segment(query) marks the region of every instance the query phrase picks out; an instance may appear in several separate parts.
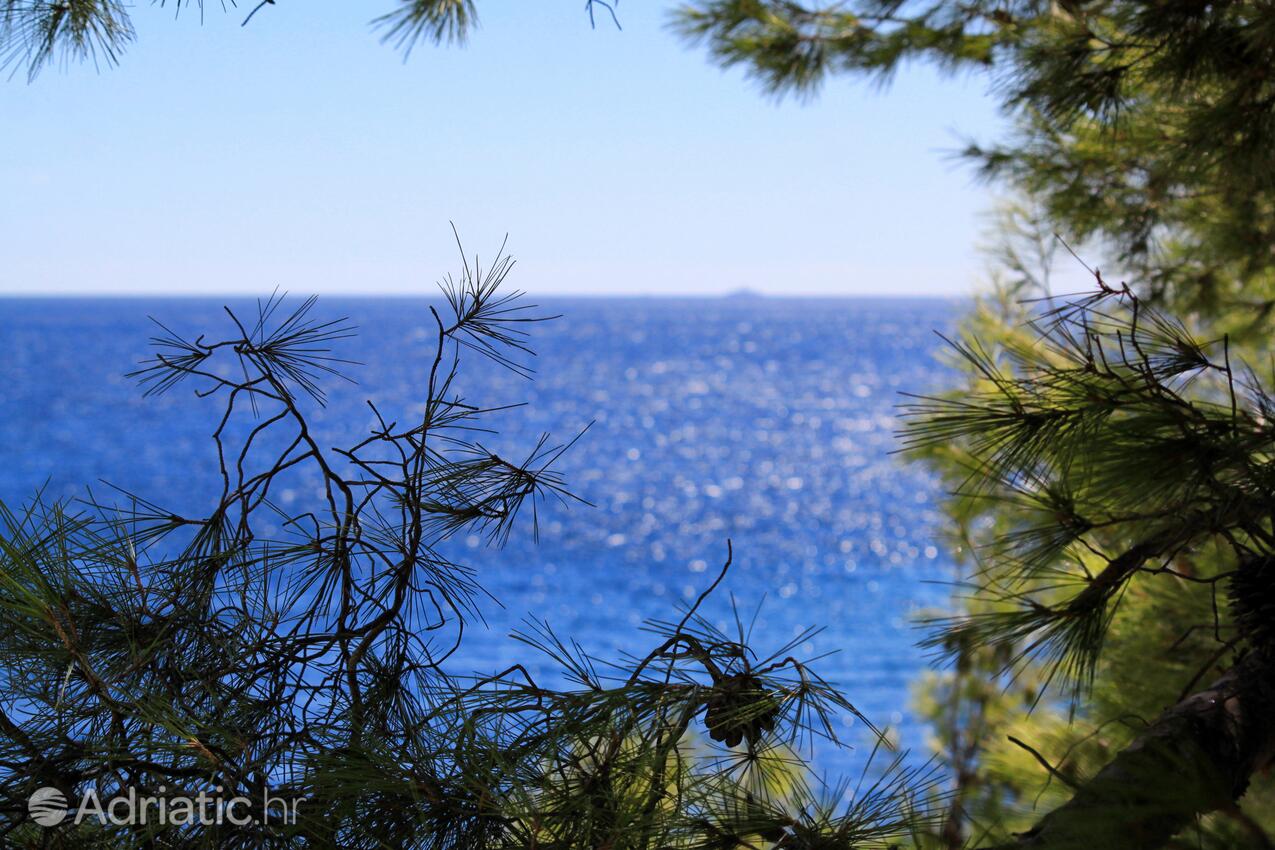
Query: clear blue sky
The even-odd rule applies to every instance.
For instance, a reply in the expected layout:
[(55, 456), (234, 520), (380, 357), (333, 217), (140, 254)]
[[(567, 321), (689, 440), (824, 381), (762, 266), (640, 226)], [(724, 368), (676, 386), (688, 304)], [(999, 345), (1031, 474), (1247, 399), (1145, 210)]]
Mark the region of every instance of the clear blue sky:
[(240, 29), (243, 8), (224, 16), (212, 1), (203, 25), (196, 14), (135, 4), (138, 39), (117, 68), (53, 67), (28, 86), (21, 75), (0, 84), (0, 291), (12, 293), (222, 293), (305, 292), (420, 293), (457, 265), (448, 222), (454, 219), (470, 252), (490, 253), (508, 231), (518, 286), (542, 294), (718, 293), (744, 287), (775, 293), (844, 294), (965, 293), (981, 268), (975, 247), (992, 194), (947, 155), (966, 133), (986, 139), (999, 124), (982, 79), (942, 79), (925, 68), (910, 69), (883, 92), (862, 81), (834, 80), (815, 101), (775, 103), (737, 72), (723, 72), (665, 31), (666, 4), (628, 0), (620, 4), (623, 32), (601, 20), (593, 32), (577, 0), (481, 2), (482, 26), (465, 48), (418, 47), (408, 62), (372, 34), (367, 21), (389, 3), (336, 0), (281, 0)]

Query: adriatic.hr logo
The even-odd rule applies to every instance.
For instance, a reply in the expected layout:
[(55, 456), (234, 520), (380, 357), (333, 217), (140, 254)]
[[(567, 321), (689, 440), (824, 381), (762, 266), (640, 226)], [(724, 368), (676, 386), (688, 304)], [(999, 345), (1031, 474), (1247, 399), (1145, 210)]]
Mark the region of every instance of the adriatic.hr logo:
[(28, 814), (34, 823), (47, 828), (56, 827), (68, 821), (77, 824), (88, 822), (115, 826), (153, 824), (187, 826), (229, 824), (239, 826), (260, 824), (264, 820), (276, 824), (296, 824), (301, 798), (285, 799), (264, 791), (257, 807), (247, 796), (222, 797), (223, 787), (215, 786), (210, 791), (202, 790), (193, 795), (168, 794), (166, 786), (160, 786), (157, 795), (139, 795), (135, 788), (129, 787), (103, 801), (95, 789), (89, 788), (81, 796), (73, 810), (66, 793), (56, 787), (41, 787), (31, 794), (27, 803)]

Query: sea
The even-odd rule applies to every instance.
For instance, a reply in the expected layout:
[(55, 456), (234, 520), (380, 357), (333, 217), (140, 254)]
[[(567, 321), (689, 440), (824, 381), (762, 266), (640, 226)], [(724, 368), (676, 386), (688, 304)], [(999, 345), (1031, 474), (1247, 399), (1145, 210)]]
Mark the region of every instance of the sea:
[[(912, 688), (931, 662), (919, 648), (918, 615), (948, 601), (956, 570), (941, 541), (941, 486), (933, 474), (897, 455), (902, 394), (939, 391), (949, 379), (938, 332), (949, 332), (965, 307), (961, 300), (882, 298), (824, 299), (743, 296), (719, 298), (539, 299), (539, 314), (560, 317), (529, 326), (534, 374), (528, 379), (467, 352), (456, 387), (469, 403), (493, 407), (516, 405), (491, 416), (479, 442), (517, 460), (547, 433), (553, 445), (583, 434), (555, 465), (582, 501), (546, 501), (520, 519), (502, 548), (478, 534), (461, 534), (447, 544), (446, 555), (473, 567), (486, 592), (448, 666), (457, 674), (490, 673), (517, 662), (549, 680), (561, 675), (554, 662), (509, 635), (533, 622), (544, 624), (604, 662), (646, 653), (658, 640), (642, 626), (649, 619), (675, 619), (716, 579), (731, 541), (733, 566), (699, 611), (733, 635), (740, 620), (761, 657), (800, 638), (791, 652), (840, 688), (862, 713), (923, 759), (928, 730), (912, 709)], [(224, 307), (255, 317), (256, 303), (242, 298), (0, 298), (0, 499), (16, 508), (41, 489), (46, 499), (115, 498), (121, 490), (195, 510), (216, 494), (219, 480), (212, 441), (218, 407), (186, 384), (150, 399), (126, 375), (144, 357), (160, 323), (190, 337), (231, 333)], [(349, 380), (328, 379), (326, 407), (311, 406), (317, 435), (330, 446), (354, 443), (371, 428), (369, 399), (389, 415), (419, 413), (435, 332), (428, 299), (331, 297), (316, 302), (316, 318), (348, 318), (359, 334), (335, 345)], [(819, 745), (813, 762), (835, 772), (872, 746), (865, 725), (846, 715), (838, 732), (856, 751)], [(301, 510), (312, 495), (303, 487), (278, 494), (283, 508)]]

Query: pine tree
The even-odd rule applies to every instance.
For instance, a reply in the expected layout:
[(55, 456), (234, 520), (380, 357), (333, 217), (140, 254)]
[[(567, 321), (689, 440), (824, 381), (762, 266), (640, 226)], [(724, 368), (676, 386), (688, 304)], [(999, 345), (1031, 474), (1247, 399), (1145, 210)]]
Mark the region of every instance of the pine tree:
[[(1271, 471), (1270, 401), (1261, 379), (1232, 360), (1226, 338), (1202, 345), (1178, 323), (1143, 305), (1130, 290), (1102, 285), (1093, 297), (1054, 304), (1034, 321), (1038, 337), (991, 354), (972, 338), (954, 344), (983, 380), (959, 395), (917, 400), (908, 436), (916, 446), (957, 451), (965, 474), (956, 494), (968, 504), (989, 503), (999, 522), (978, 547), (975, 604), (947, 620), (930, 644), (963, 664), (980, 663), (990, 651), (1004, 673), (1029, 673), (1028, 688), (1064, 684), (1073, 709), (1091, 723), (1130, 721), (1132, 742), (1089, 777), (1069, 776), (1028, 742), (1016, 740), (1071, 797), (1010, 846), (1158, 848), (1210, 811), (1237, 815), (1236, 802), (1270, 760), (1273, 735), (1269, 631), (1270, 514), (1262, 503)], [(1124, 690), (1112, 706), (1091, 698), (1095, 675), (1104, 659)], [(1200, 667), (1165, 661), (1188, 640), (1211, 649)], [(1157, 716), (1143, 712), (1146, 691), (1172, 705)], [(1181, 693), (1157, 694), (1165, 674), (1177, 679)], [(1121, 641), (1141, 649), (1136, 660), (1122, 655)], [(1108, 654), (1113, 634), (1119, 638), (1114, 659)]]
[[(48, 64), (83, 61), (113, 66), (136, 37), (129, 4), (116, 0), (0, 0), (0, 69), (23, 70), (32, 81)], [(464, 43), (478, 22), (475, 0), (385, 0), (389, 10), (371, 20), (372, 28), (380, 33), (382, 40), (407, 54), (419, 43), (445, 44)], [(261, 0), (252, 5), (243, 18), (244, 26), (269, 6), (291, 5), (291, 11), (304, 13), (306, 4)], [(604, 13), (618, 25), (613, 3), (602, 0), (584, 0), (590, 23), (596, 23), (597, 14)], [(178, 13), (192, 8), (203, 18), (206, 0), (156, 0), (155, 5), (174, 7)], [(222, 12), (237, 5), (232, 1), (228, 8), (225, 2), (218, 4)]]

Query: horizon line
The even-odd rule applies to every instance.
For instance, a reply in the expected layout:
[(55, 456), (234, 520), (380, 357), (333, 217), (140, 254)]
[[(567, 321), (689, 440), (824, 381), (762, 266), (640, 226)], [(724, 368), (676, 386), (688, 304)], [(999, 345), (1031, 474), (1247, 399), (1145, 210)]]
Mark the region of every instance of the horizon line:
[[(959, 300), (974, 297), (976, 292), (955, 293), (932, 291), (877, 293), (867, 292), (832, 293), (814, 292), (775, 293), (759, 291), (699, 292), (549, 292), (517, 290), (525, 296), (535, 298), (614, 300), (629, 299), (669, 299), (740, 301), (843, 299), (875, 299), (898, 300), (922, 298), (930, 299)], [(101, 292), (68, 290), (44, 292), (0, 291), (0, 299), (127, 299), (150, 298), (180, 299), (217, 298), (248, 299), (270, 297), (270, 292), (257, 293), (229, 291), (161, 292), (139, 291), (107, 291)], [(308, 291), (277, 288), (273, 292), (283, 295), (297, 295), (361, 299), (415, 299), (430, 300), (443, 297), (441, 292), (429, 293), (333, 291)]]

